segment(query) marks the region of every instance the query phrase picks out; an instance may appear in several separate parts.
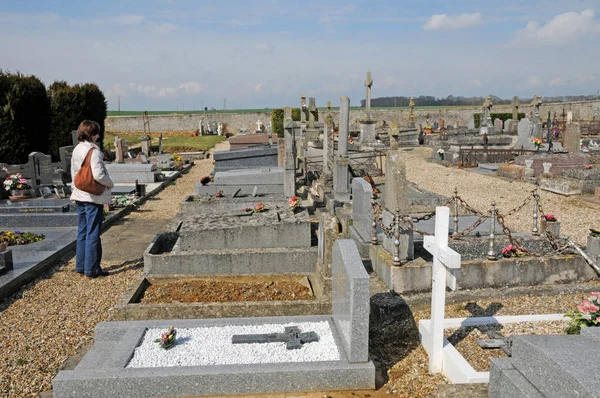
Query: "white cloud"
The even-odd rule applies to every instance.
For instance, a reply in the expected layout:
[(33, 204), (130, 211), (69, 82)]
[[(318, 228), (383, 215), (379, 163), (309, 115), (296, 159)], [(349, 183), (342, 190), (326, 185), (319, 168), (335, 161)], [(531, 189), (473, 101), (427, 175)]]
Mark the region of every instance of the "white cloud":
[(274, 46), (269, 43), (264, 42), (262, 43), (258, 43), (255, 47), (256, 50), (260, 52), (267, 53), (272, 53), (274, 50)]
[(178, 87), (181, 91), (182, 89), (185, 94), (197, 94), (201, 92), (204, 86), (200, 83), (195, 81), (191, 81), (182, 84)]
[(566, 82), (560, 78), (557, 77), (550, 80), (548, 84), (550, 87), (557, 86), (565, 86), (566, 84)]
[(205, 86), (201, 83), (196, 81), (191, 81), (174, 86), (158, 87), (154, 85), (144, 85), (132, 83), (129, 83), (127, 87), (122, 87), (119, 83), (113, 84), (110, 94), (126, 96), (128, 92), (136, 93), (148, 98), (155, 99), (176, 97), (182, 94), (193, 95), (202, 92)]
[(111, 18), (111, 21), (124, 25), (136, 25), (141, 23), (144, 21), (144, 17), (140, 15), (122, 15), (115, 17)]
[(468, 83), (467, 86), (470, 87), (480, 87), (482, 85), (479, 79), (474, 79)]
[(115, 83), (111, 88), (107, 90), (107, 95), (110, 96), (120, 96), (124, 97), (127, 95), (126, 88), (122, 87), (120, 83)]
[(535, 76), (531, 76), (528, 81), (528, 85), (534, 87), (538, 87), (543, 85), (543, 82), (539, 77)]
[(515, 39), (513, 43), (519, 45), (537, 45), (541, 44), (550, 45), (562, 45), (574, 42), (582, 38), (600, 34), (600, 25), (596, 19), (594, 11), (590, 9), (586, 9), (580, 13), (572, 12), (557, 15), (552, 19), (547, 21), (545, 25), (541, 26), (535, 21), (529, 21), (526, 27), (517, 30)]
[(259, 84), (261, 83), (255, 85), (254, 90), (257, 93), (261, 93), (262, 91), (263, 84)]
[(442, 14), (432, 15), (422, 27), (426, 30), (452, 30), (469, 28), (483, 24), (483, 20), (480, 12), (470, 14), (450, 15)]

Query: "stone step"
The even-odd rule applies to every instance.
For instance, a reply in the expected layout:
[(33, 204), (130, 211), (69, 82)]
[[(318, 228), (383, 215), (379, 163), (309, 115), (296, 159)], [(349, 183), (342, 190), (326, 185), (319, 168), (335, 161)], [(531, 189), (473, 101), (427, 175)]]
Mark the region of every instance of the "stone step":
[(491, 361), (490, 368), (490, 380), (488, 393), (490, 398), (542, 398), (543, 396), (538, 389), (534, 386), (517, 370), (513, 366), (510, 358), (496, 358)]
[(589, 371), (597, 368), (597, 360), (593, 354), (600, 351), (600, 341), (587, 338), (583, 336), (551, 335), (543, 336), (525, 335), (514, 337), (512, 353), (512, 365), (545, 396), (549, 397), (588, 396), (596, 396), (600, 388), (600, 379), (589, 375)]
[(171, 253), (150, 254), (151, 246), (144, 254), (144, 272), (149, 275), (226, 275), (259, 274), (309, 274), (315, 272), (318, 254), (318, 247), (287, 248), (218, 249), (200, 250), (177, 250), (176, 246)]

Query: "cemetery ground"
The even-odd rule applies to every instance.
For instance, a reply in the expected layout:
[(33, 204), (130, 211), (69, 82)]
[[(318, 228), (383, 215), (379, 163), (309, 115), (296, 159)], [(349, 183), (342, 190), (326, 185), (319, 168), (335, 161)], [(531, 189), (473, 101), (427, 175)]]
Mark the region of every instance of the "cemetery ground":
[[(189, 173), (176, 180), (164, 190), (108, 229), (102, 236), (104, 253), (102, 266), (112, 273), (106, 278), (86, 279), (74, 272), (74, 258), (67, 258), (48, 272), (0, 304), (0, 333), (3, 337), (0, 353), (0, 396), (21, 397), (50, 396), (52, 379), (60, 368), (72, 368), (93, 342), (95, 324), (111, 318), (111, 309), (131, 284), (143, 271), (142, 254), (157, 232), (163, 229), (177, 212), (181, 201), (193, 191), (195, 183), (212, 170), (212, 159), (198, 161)], [(378, 369), (378, 391), (319, 392), (293, 395), (307, 397), (373, 397), (394, 394), (405, 397), (425, 397), (450, 391), (444, 376), (428, 374), (428, 357), (419, 342), (417, 325), (419, 320), (430, 318), (430, 298), (428, 294), (398, 296), (388, 292), (372, 273), (372, 307), (369, 351)], [(594, 282), (585, 284), (542, 286), (452, 292), (447, 295), (446, 318), (497, 315), (564, 313), (571, 310), (592, 291), (597, 291), (600, 286)], [(408, 179), (435, 193), (450, 196), (456, 185), (460, 196), (477, 209), (485, 210), (494, 199), (500, 208), (514, 208), (533, 190), (533, 185), (525, 182), (511, 182), (499, 178), (446, 167), (427, 162), (431, 149), (418, 148), (405, 153)], [(541, 196), (545, 211), (554, 213), (562, 223), (563, 232), (583, 244), (588, 231), (597, 220), (599, 206), (542, 191)], [(485, 363), (490, 355), (472, 344), (473, 337), (460, 333), (449, 332), (460, 349), (473, 363)], [(560, 325), (542, 324), (528, 328), (527, 333), (555, 333), (561, 330)], [(508, 227), (520, 231), (530, 231), (530, 223), (508, 218)], [(472, 389), (463, 396), (486, 396), (486, 388), (479, 388), (476, 395)], [(385, 315), (379, 315), (376, 309), (385, 307), (394, 309)], [(215, 148), (221, 151), (229, 146), (226, 141)]]

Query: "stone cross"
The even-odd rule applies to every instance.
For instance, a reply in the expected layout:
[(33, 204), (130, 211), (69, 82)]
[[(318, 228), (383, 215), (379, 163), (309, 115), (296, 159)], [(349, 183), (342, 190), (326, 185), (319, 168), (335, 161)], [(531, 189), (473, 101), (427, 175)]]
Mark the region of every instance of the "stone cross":
[(431, 344), (429, 352), (429, 373), (434, 374), (442, 372), (443, 358), (444, 319), (445, 309), (445, 292), (447, 281), (447, 270), (460, 269), (461, 259), (461, 255), (448, 247), (449, 216), (450, 208), (443, 206), (436, 207), (435, 226), (435, 236), (424, 236), (424, 248), (433, 255), (432, 282), (431, 321)]
[(257, 126), (257, 131), (261, 131), (262, 124), (260, 120), (257, 120), (256, 124)]
[(311, 97), (310, 99), (309, 97), (308, 117), (308, 126), (306, 126), (310, 129), (314, 129), (315, 127), (315, 117), (316, 109), (315, 98)]
[(316, 332), (312, 332), (301, 333), (297, 326), (285, 327), (284, 333), (257, 334), (239, 335), (233, 335), (232, 340), (232, 344), (255, 343), (285, 342), (287, 350), (301, 348), (304, 343), (319, 341), (319, 338)]
[(364, 83), (366, 88), (366, 101), (365, 105), (366, 105), (367, 118), (371, 120), (371, 88), (373, 84), (373, 81), (371, 77), (371, 73), (370, 70), (367, 74), (366, 79)]
[(519, 101), (519, 97), (514, 95), (512, 104), (513, 108), (512, 115), (512, 120), (515, 121), (515, 124), (518, 120), (518, 113)]

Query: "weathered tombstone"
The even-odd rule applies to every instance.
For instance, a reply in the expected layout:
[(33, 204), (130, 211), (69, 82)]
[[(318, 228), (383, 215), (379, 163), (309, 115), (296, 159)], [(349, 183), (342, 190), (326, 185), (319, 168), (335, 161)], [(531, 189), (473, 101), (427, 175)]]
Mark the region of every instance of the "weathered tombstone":
[(544, 162), (542, 163), (543, 169), (543, 173), (545, 174), (549, 174), (550, 172), (551, 166), (552, 168), (552, 163), (550, 162)]
[(502, 131), (503, 124), (501, 119), (495, 119), (494, 122), (494, 133), (496, 134), (500, 134)]
[(31, 182), (32, 187), (35, 191), (39, 185), (47, 184), (50, 185), (54, 183), (54, 169), (51, 163), (51, 155), (46, 155), (40, 152), (31, 152), (28, 157), (29, 158), (28, 165), (31, 171), (32, 169)]
[(77, 130), (72, 130), (71, 134), (72, 136), (72, 140), (73, 146), (77, 146), (79, 143), (78, 137), (77, 134)]
[(516, 149), (534, 149), (535, 146), (532, 140), (533, 138), (533, 128), (532, 124), (529, 119), (526, 117), (519, 121), (518, 126), (518, 136), (517, 138)]
[(533, 177), (534, 175), (534, 171), (532, 168), (533, 163), (533, 159), (526, 159), (525, 162), (526, 169), (524, 171), (525, 176), (528, 177)]
[(468, 123), (467, 127), (470, 131), (471, 130), (475, 129), (475, 123), (473, 115), (469, 120)]
[(224, 135), (223, 134), (223, 125), (222, 123), (218, 123), (217, 128), (217, 134), (220, 136)]
[(311, 97), (309, 98), (308, 113), (308, 122), (306, 128), (305, 142), (315, 142), (318, 138), (319, 130), (316, 128), (315, 123), (316, 107), (315, 98)]
[(580, 124), (575, 122), (571, 122), (566, 124), (566, 128), (564, 134), (563, 141), (563, 145), (564, 149), (570, 153), (578, 153), (580, 150), (580, 143), (581, 137)]
[(567, 111), (567, 123), (572, 122), (573, 120), (573, 112), (571, 111)]
[(513, 119), (508, 119), (504, 122), (503, 129), (506, 133), (509, 133), (510, 127), (512, 120)]
[(373, 84), (373, 81), (371, 77), (371, 73), (370, 70), (367, 74), (366, 79), (364, 83), (366, 88), (366, 97), (365, 104), (367, 116), (367, 119), (371, 119), (371, 88)]
[(368, 144), (375, 143), (376, 139), (376, 121), (372, 120), (371, 113), (371, 88), (373, 84), (373, 81), (371, 77), (371, 72), (367, 72), (367, 76), (364, 83), (366, 88), (366, 98), (365, 102), (366, 114), (366, 118), (362, 120), (359, 120), (360, 130), (360, 140), (361, 144)]
[(119, 163), (123, 163), (124, 162), (123, 153), (122, 142), (122, 138), (118, 137), (115, 137), (115, 162)]
[[(449, 217), (449, 207), (436, 207), (435, 228), (435, 232), (434, 236), (425, 236), (423, 244), (424, 248), (433, 255), (432, 282), (431, 319), (430, 326), (429, 341), (423, 341), (423, 345), (428, 345), (429, 363), (429, 372), (432, 374), (440, 373), (443, 368), (443, 352), (445, 300), (448, 270), (460, 269), (461, 259), (461, 255), (448, 247)], [(450, 283), (455, 285), (455, 279)]]
[(140, 136), (140, 141), (142, 153), (146, 155), (147, 156), (149, 156), (150, 152), (150, 137), (148, 136), (142, 136), (141, 138)]
[(291, 116), (292, 111), (290, 107), (284, 107), (284, 141), (285, 145), (284, 160), (284, 194), (288, 197), (292, 197), (296, 195), (295, 177), (296, 173), (294, 147), (295, 145), (293, 133), (294, 129), (294, 123)]
[[(382, 213), (382, 224), (387, 227), (392, 224), (397, 210), (401, 216), (409, 215), (408, 184), (406, 178), (406, 166), (399, 150), (388, 150), (385, 175), (384, 201), (385, 209)], [(413, 234), (404, 221), (399, 220), (400, 233), (399, 240), (399, 251), (398, 255), (400, 260), (411, 260), (414, 256)], [(384, 233), (383, 245), (385, 250), (393, 254), (395, 251), (395, 237)]]
[(368, 257), (369, 253), (369, 245), (371, 244), (373, 215), (372, 204), (372, 186), (362, 178), (354, 178), (352, 181), (352, 225), (350, 228), (350, 233), (352, 238), (355, 242), (362, 258)]
[(334, 163), (334, 171), (333, 175), (334, 189), (334, 195), (338, 200), (349, 201), (350, 188), (349, 184), (350, 178), (347, 153), (349, 124), (349, 109), (350, 101), (348, 97), (342, 96), (340, 99), (339, 128), (338, 143), (338, 154), (335, 158)]
[(162, 132), (159, 137), (158, 154), (162, 154), (163, 152), (163, 139)]

